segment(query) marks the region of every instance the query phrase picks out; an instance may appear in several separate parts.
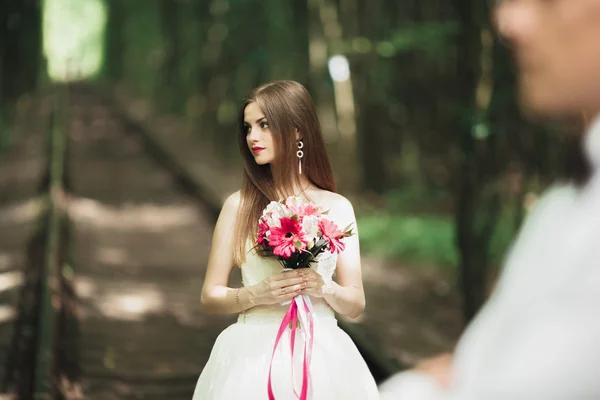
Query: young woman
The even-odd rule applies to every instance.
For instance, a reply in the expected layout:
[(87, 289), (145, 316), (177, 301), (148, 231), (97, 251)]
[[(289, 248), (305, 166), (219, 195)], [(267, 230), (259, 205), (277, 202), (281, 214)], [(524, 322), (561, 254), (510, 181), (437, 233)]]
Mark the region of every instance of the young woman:
[[(301, 84), (291, 81), (275, 81), (257, 88), (243, 105), (239, 123), (239, 143), (245, 166), (242, 188), (226, 200), (216, 226), (201, 299), (206, 310), (216, 313), (240, 313), (238, 321), (220, 334), (196, 386), (193, 400), (268, 400), (267, 384), (272, 354), (279, 327), (288, 307), (280, 305), (300, 294), (311, 296), (317, 320), (310, 369), (310, 400), (370, 400), (379, 398), (375, 382), (353, 342), (337, 325), (334, 313), (355, 317), (361, 314), (365, 306), (358, 239), (357, 235), (345, 239), (346, 248), (332, 265), (336, 268), (336, 281), (331, 280), (331, 272), (310, 268), (284, 272), (280, 263), (273, 259), (261, 257), (251, 250), (259, 218), (270, 201), (278, 201), (294, 195), (322, 206), (338, 226), (343, 227), (355, 222), (353, 208), (349, 201), (335, 192), (336, 188), (316, 112), (310, 95)], [(273, 359), (271, 380), (275, 399), (296, 399), (295, 391), (299, 393), (302, 379), (302, 350), (296, 351), (292, 359), (290, 344), (290, 327), (284, 333)], [(234, 265), (241, 267), (244, 286), (240, 288), (227, 287), (229, 275)], [(296, 349), (303, 349), (302, 334), (296, 334)]]

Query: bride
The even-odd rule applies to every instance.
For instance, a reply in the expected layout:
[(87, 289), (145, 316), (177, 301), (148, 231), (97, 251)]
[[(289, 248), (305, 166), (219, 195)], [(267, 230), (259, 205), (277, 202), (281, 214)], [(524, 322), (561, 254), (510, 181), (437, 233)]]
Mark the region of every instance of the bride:
[[(291, 81), (275, 81), (256, 88), (243, 106), (239, 122), (239, 144), (245, 165), (242, 189), (226, 199), (216, 226), (201, 298), (202, 306), (211, 313), (239, 313), (238, 320), (219, 335), (206, 365), (200, 376), (193, 396), (193, 400), (260, 400), (269, 398), (267, 389), (270, 365), (272, 369), (271, 381), (275, 398), (279, 400), (296, 399), (302, 382), (302, 351), (296, 351), (292, 358), (290, 340), (291, 327), (285, 330), (280, 345), (272, 355), (280, 324), (288, 307), (281, 305), (300, 294), (310, 295), (316, 316), (310, 376), (310, 400), (366, 400), (379, 399), (378, 391), (374, 380), (353, 342), (337, 325), (334, 313), (354, 317), (360, 316), (365, 307), (358, 239), (357, 235), (345, 239), (346, 249), (337, 256), (329, 253), (313, 267), (285, 272), (276, 260), (261, 257), (254, 252), (251, 239), (256, 232), (259, 218), (270, 201), (282, 200), (289, 196), (297, 196), (317, 204), (329, 211), (329, 216), (339, 227), (355, 223), (353, 208), (349, 201), (335, 192), (336, 188), (316, 112), (309, 94), (301, 84)], [(231, 288), (227, 286), (230, 273), (234, 265), (240, 266), (243, 280), (243, 288)], [(295, 336), (297, 350), (304, 346), (302, 334)], [(331, 279), (335, 269), (337, 282)]]

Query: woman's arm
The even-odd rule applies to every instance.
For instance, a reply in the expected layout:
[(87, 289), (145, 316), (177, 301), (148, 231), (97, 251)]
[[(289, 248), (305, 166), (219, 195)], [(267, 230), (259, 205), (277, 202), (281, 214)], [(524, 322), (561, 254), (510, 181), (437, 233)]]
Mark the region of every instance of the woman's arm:
[(233, 266), (233, 251), (236, 219), (240, 201), (240, 195), (238, 191), (226, 199), (215, 227), (207, 269), (201, 295), (201, 303), (205, 310), (212, 313), (230, 314), (243, 311), (253, 306), (248, 295), (247, 290), (243, 288), (235, 289), (227, 287), (228, 280)]
[(253, 286), (238, 288), (231, 288), (227, 285), (233, 265), (233, 250), (235, 235), (235, 225), (240, 202), (240, 195), (237, 191), (226, 200), (217, 222), (213, 235), (213, 239), (205, 278), (201, 295), (201, 303), (205, 310), (212, 313), (228, 314), (241, 312), (258, 305), (271, 304), (288, 300), (299, 294), (307, 278), (302, 271), (288, 271), (272, 276)]
[(302, 293), (318, 297), (323, 297), (332, 308), (339, 314), (355, 318), (361, 315), (365, 307), (365, 298), (362, 279), (359, 242), (354, 211), (350, 202), (341, 196), (331, 211), (331, 216), (337, 225), (342, 229), (351, 223), (353, 224), (354, 235), (343, 240), (346, 245), (345, 250), (338, 255), (337, 270), (337, 282), (330, 282), (326, 291), (323, 290), (323, 279), (315, 272), (311, 273), (307, 288)]

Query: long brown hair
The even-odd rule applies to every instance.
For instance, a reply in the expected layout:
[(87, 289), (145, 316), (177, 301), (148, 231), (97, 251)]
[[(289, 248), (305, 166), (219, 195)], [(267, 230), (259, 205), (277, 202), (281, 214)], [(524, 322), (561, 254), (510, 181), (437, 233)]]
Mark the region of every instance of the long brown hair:
[[(239, 117), (238, 137), (240, 149), (245, 165), (241, 193), (241, 202), (238, 213), (234, 246), (233, 260), (239, 267), (245, 258), (247, 240), (256, 232), (259, 217), (270, 201), (278, 201), (294, 194), (294, 187), (300, 187), (300, 177), (298, 169), (296, 128), (303, 142), (302, 173), (312, 185), (333, 192), (337, 191), (316, 110), (310, 95), (304, 87), (296, 81), (283, 80), (267, 83), (255, 89), (244, 102)], [(255, 103), (265, 115), (272, 133), (275, 150), (274, 164), (278, 167), (273, 170), (270, 165), (258, 165), (248, 147), (244, 125), (244, 110), (251, 103)]]

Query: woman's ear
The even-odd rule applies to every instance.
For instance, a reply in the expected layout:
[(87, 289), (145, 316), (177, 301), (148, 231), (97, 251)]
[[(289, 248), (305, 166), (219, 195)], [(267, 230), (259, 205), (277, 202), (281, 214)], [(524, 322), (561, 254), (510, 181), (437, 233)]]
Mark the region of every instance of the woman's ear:
[(302, 140), (302, 136), (300, 132), (296, 127), (295, 130), (296, 141), (298, 141)]

